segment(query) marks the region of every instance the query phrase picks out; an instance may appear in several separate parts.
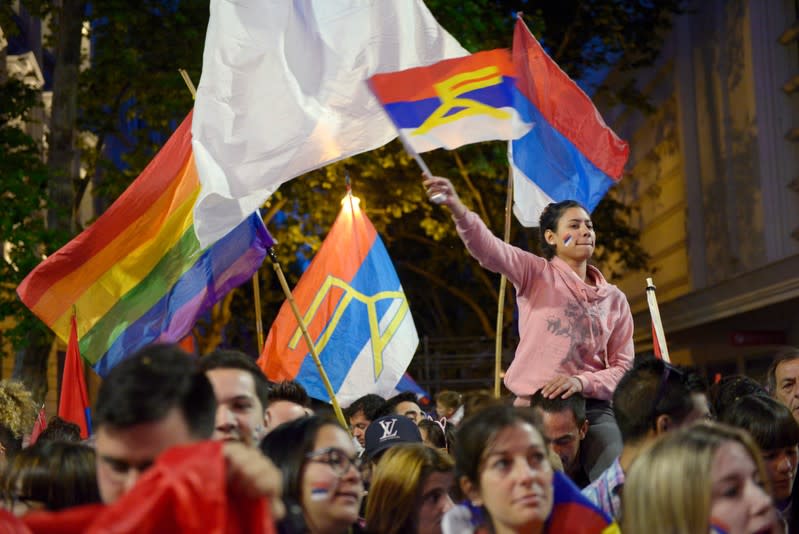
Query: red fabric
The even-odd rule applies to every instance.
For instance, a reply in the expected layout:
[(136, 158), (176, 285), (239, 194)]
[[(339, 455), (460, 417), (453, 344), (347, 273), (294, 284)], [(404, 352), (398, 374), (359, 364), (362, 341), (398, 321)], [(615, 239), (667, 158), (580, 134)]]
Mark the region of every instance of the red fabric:
[(197, 349), (195, 340), (194, 335), (191, 333), (185, 337), (178, 342), (178, 345), (184, 350), (190, 354), (197, 354)]
[(0, 509), (0, 534), (31, 534), (31, 530), (18, 518), (9, 512), (1, 508)]
[(36, 420), (32, 429), (29, 444), (31, 445), (35, 444), (39, 436), (42, 432), (47, 426), (46, 416), (44, 407), (42, 407), (39, 412)]
[(27, 529), (25, 532), (36, 534), (54, 533), (63, 534), (81, 534), (87, 531), (92, 522), (96, 518), (107, 508), (99, 503), (71, 508), (57, 512), (33, 512), (26, 515), (22, 518)]
[(95, 505), (76, 508), (59, 513), (36, 513), (25, 516), (24, 521), (33, 534), (52, 532), (67, 534), (82, 532), (89, 534), (163, 533), (198, 534), (272, 534), (276, 532), (270, 517), (268, 503), (265, 498), (253, 499), (227, 493), (226, 460), (222, 454), (222, 443), (209, 441), (194, 445), (174, 448), (164, 453), (130, 491), (114, 504), (106, 507)]
[(653, 351), (655, 355), (658, 359), (662, 359), (662, 352), (659, 343), (654, 323), (651, 322), (652, 333), (653, 347)]
[(75, 316), (71, 317), (71, 326), (62, 379), (61, 390), (58, 412), (59, 417), (77, 424), (80, 428), (82, 440), (89, 437), (89, 428), (87, 422), (87, 416), (89, 408), (88, 397), (83, 368), (83, 364), (79, 349)]

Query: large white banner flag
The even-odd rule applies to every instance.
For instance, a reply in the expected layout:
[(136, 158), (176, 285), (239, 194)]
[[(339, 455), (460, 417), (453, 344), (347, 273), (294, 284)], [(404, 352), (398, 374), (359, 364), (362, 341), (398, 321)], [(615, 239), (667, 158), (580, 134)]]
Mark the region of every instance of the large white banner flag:
[(396, 130), (368, 88), (365, 80), (377, 73), (431, 64), (444, 59), (468, 54), (437, 22), (421, 0), (212, 0), (203, 60), (203, 68), (195, 104), (192, 131), (195, 160), (202, 188), (194, 209), (194, 226), (202, 246), (210, 244), (230, 231), (256, 209), (285, 181), (324, 165), (384, 145), (396, 136)]

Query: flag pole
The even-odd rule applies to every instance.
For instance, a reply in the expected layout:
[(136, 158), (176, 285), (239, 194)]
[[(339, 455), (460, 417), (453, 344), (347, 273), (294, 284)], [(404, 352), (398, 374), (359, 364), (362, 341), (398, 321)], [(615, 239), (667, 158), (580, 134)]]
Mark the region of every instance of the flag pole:
[(646, 278), (646, 291), (648, 304), (654, 332), (654, 341), (660, 349), (661, 357), (665, 362), (670, 363), (670, 360), (658, 306), (655, 290), (656, 289), (652, 278)]
[[(404, 133), (398, 127), (397, 129), (398, 136), (401, 141), (406, 152), (413, 157), (425, 176), (432, 178), (433, 176), (426, 163), (415, 149), (411, 145), (408, 141)], [(436, 204), (439, 204), (445, 200), (445, 195), (438, 193), (433, 195), (430, 200)]]
[(326, 372), (323, 367), (316, 348), (307, 329), (305, 322), (300, 313), (284, 275), (275, 251), (273, 247), (268, 248), (268, 256), (277, 276), (284, 293), (301, 331), (304, 339), (308, 347), (326, 390), (331, 400), (332, 407), (339, 422), (345, 430), (349, 431), (349, 427), (339, 404), (337, 400), (333, 389)]
[[(495, 351), (494, 395), (495, 398), (499, 399), (501, 395), (501, 379), (500, 379), (502, 359), (503, 322), (504, 316), (504, 305), (506, 293), (507, 277), (503, 274), (500, 279), (496, 328)], [(509, 166), (508, 184), (506, 196), (504, 230), (504, 242), (509, 244), (510, 236), (511, 216), (513, 196), (513, 186), (512, 171)]]
[(261, 310), (260, 289), (258, 273), (257, 270), (252, 277), (253, 292), (255, 303), (255, 310), (256, 330), (259, 356), (263, 352), (264, 346), (264, 337)]
[[(253, 275), (252, 279), (255, 311), (256, 329), (259, 355), (263, 351), (264, 343), (263, 327), (261, 313), (260, 287), (259, 283), (258, 270)], [(181, 68), (179, 72), (187, 87), (191, 94), (193, 100), (196, 99), (196, 89), (186, 70)]]

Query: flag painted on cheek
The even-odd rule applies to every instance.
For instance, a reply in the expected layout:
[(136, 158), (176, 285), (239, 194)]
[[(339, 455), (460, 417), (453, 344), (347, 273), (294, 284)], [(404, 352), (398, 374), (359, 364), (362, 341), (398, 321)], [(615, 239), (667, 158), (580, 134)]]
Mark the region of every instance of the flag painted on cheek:
[(370, 78), (370, 87), (399, 131), (403, 133), (408, 143), (419, 153), (442, 147), (452, 149), (469, 143), (501, 139), (516, 139), (528, 131), (531, 125), (521, 122), (514, 107), (515, 79), (514, 67), (508, 50), (499, 49), (474, 54), (465, 57), (441, 61), (431, 66), (390, 73), (378, 74)]
[(615, 134), (605, 123), (591, 100), (546, 53), (521, 19), (515, 25), (513, 47), (513, 60), (517, 77), (516, 107), (522, 120), (536, 124), (529, 133), (509, 144), (509, 160), (513, 168), (514, 192), (514, 213), (523, 226), (538, 226), (540, 213), (547, 204), (570, 199), (577, 200), (591, 212), (612, 185), (620, 181), (629, 153), (629, 145)]
[(257, 212), (253, 213), (227, 235), (205, 249), (201, 248), (194, 231), (192, 213), (200, 188), (191, 147), (191, 114), (190, 113), (144, 171), (96, 222), (36, 267), (17, 288), (21, 300), (65, 342), (69, 333), (73, 304), (76, 309), (80, 353), (102, 377), (128, 355), (150, 342), (177, 342), (189, 333), (199, 315), (256, 272), (273, 241)]
[[(387, 252), (375, 229), (358, 205), (357, 199), (346, 200), (328, 235), (308, 268), (293, 291), (293, 296), (310, 334), (337, 399), (345, 405), (369, 392), (386, 397), (391, 393), (408, 366), (418, 345), (418, 337), (405, 295)], [(298, 380), (313, 398), (328, 401), (329, 396), (288, 302), (282, 306), (270, 330), (258, 363), (271, 381)]]

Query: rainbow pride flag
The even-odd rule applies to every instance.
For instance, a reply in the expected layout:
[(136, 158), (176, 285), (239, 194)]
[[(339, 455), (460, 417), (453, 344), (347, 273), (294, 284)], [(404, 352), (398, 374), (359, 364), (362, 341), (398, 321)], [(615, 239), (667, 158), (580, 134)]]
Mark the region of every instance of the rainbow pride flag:
[(128, 355), (151, 342), (177, 342), (189, 333), (197, 318), (232, 289), (250, 278), (261, 264), (268, 248), (274, 243), (257, 211), (228, 234), (205, 249), (201, 249), (193, 227), (193, 208), (200, 189), (191, 146), (191, 117), (190, 113), (143, 172), (96, 222), (36, 267), (16, 289), (21, 300), (64, 341), (68, 339), (73, 304), (76, 310), (80, 354), (102, 377)]
[(369, 79), (370, 87), (399, 131), (418, 153), (441, 147), (451, 149), (470, 143), (500, 139), (511, 140), (522, 136), (531, 128), (531, 124), (522, 121), (514, 105), (516, 76), (510, 52), (506, 48), (476, 53), (465, 57), (444, 60), (426, 67), (418, 67), (396, 72), (377, 74)]

